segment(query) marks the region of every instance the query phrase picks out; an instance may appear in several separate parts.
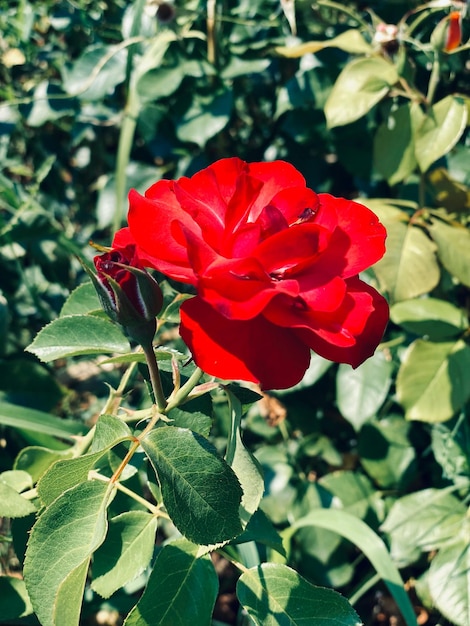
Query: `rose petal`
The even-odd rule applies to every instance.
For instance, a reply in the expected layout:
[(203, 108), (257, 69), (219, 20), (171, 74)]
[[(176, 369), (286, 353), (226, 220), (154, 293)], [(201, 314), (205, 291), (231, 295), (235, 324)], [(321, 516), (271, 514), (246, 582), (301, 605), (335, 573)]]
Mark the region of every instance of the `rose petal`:
[[(299, 324), (291, 324), (290, 328), (295, 328), (299, 337), (316, 352), (323, 357), (336, 362), (348, 363), (355, 367), (359, 365), (373, 354), (383, 335), (388, 321), (389, 309), (386, 300), (371, 287), (355, 277), (348, 280), (348, 291), (341, 309), (332, 314), (328, 320), (328, 314), (312, 315), (310, 319), (311, 323)], [(307, 323), (307, 315), (303, 321)]]
[[(166, 274), (172, 278), (184, 282), (194, 283), (194, 273), (189, 264), (186, 247), (176, 240), (172, 235), (172, 223), (177, 220), (184, 224), (189, 230), (200, 230), (198, 226), (187, 213), (183, 211), (178, 203), (172, 190), (170, 181), (160, 181), (150, 189), (152, 198), (142, 196), (135, 190), (131, 190), (129, 194), (129, 201), (130, 205), (128, 219), (130, 232), (146, 259), (152, 267)], [(158, 185), (159, 191), (155, 190)]]
[(335, 249), (339, 249), (345, 260), (342, 276), (346, 278), (357, 274), (378, 261), (383, 255), (385, 251), (385, 245), (386, 231), (376, 215), (366, 207), (359, 203), (346, 199), (334, 197), (328, 194), (319, 194), (320, 206), (319, 217), (325, 209), (337, 211), (338, 227), (331, 238), (330, 247), (333, 255)]
[(242, 380), (258, 383), (265, 389), (284, 389), (297, 384), (302, 378), (310, 362), (310, 350), (292, 331), (275, 326), (261, 316), (248, 321), (236, 321), (228, 320), (199, 298), (195, 297), (184, 302), (181, 308), (181, 319), (180, 334), (192, 353), (196, 363), (206, 373), (228, 380)]

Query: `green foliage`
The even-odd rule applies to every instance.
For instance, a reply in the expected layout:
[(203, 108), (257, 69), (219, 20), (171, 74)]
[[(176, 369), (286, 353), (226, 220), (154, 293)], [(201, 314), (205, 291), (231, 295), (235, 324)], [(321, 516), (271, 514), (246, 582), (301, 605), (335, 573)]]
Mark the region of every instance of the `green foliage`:
[[(448, 15), (456, 3), (338, 3), (327, 0), (310, 3), (263, 0), (221, 3), (176, 0), (165, 23), (157, 3), (86, 0), (74, 2), (22, 0), (0, 10), (0, 270), (0, 533), (0, 623), (13, 623), (34, 612), (42, 625), (76, 626), (102, 605), (118, 609), (127, 626), (229, 623), (342, 625), (369, 622), (377, 611), (376, 591), (390, 595), (396, 604), (389, 619), (417, 623), (403, 581), (430, 613), (430, 624), (445, 620), (457, 626), (470, 624), (468, 513), (470, 470), (469, 298), (470, 278), (470, 177), (468, 167), (468, 17), (462, 8), (462, 45), (449, 53), (444, 49)], [(251, 389), (211, 380), (193, 366), (176, 331), (180, 306), (192, 289), (161, 281), (164, 300), (154, 348), (166, 404), (151, 406), (149, 361), (104, 314), (83, 266), (91, 266), (90, 240), (107, 247), (126, 216), (126, 196), (131, 186), (142, 192), (157, 180), (191, 174), (218, 158), (235, 155), (250, 161), (284, 159), (299, 168), (314, 191), (358, 198), (376, 213), (387, 229), (387, 253), (364, 278), (380, 289), (390, 302), (390, 325), (376, 354), (355, 370), (314, 356), (303, 381), (293, 389), (262, 397)], [(237, 615), (221, 614), (220, 599), (229, 597)], [(238, 569), (233, 575), (217, 565), (229, 561)]]

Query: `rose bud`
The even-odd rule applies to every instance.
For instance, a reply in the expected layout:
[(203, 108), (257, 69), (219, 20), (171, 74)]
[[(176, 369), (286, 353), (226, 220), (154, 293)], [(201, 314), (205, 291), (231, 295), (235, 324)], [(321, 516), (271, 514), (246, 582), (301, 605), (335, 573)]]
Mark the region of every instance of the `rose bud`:
[(98, 277), (93, 280), (105, 312), (114, 320), (122, 325), (129, 336), (140, 344), (152, 341), (156, 327), (155, 318), (160, 311), (163, 303), (163, 295), (157, 282), (141, 265), (136, 253), (135, 246), (129, 245), (122, 249), (114, 249), (94, 258), (94, 262)]

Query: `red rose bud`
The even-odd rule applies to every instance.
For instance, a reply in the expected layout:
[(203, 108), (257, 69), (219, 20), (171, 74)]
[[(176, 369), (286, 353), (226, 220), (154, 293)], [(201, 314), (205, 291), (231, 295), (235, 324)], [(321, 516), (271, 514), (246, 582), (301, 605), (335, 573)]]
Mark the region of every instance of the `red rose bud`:
[(444, 48), (445, 52), (450, 52), (459, 46), (461, 42), (461, 14), (457, 11), (452, 11), (448, 17), (449, 21), (449, 25), (448, 25), (446, 42)]
[(97, 290), (104, 310), (112, 319), (124, 326), (129, 336), (139, 343), (151, 341), (155, 332), (156, 324), (155, 319), (163, 304), (163, 296), (157, 281), (144, 269), (140, 267), (140, 262), (136, 254), (135, 246), (131, 245), (120, 250), (114, 249), (94, 258), (94, 262), (97, 272), (97, 279), (93, 281)]

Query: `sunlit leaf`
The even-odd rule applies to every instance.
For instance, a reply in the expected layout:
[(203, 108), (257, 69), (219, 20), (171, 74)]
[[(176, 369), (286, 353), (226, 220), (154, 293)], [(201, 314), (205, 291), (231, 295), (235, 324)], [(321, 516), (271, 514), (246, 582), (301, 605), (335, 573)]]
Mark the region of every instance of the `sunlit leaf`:
[(237, 597), (257, 626), (299, 626), (310, 622), (316, 626), (331, 626), (335, 623), (342, 626), (357, 626), (361, 623), (359, 617), (345, 598), (333, 590), (314, 586), (292, 569), (282, 564), (265, 563), (257, 567), (252, 568), (244, 572), (237, 582)]
[(356, 59), (347, 64), (339, 76), (329, 96), (324, 109), (328, 127), (331, 128), (350, 123), (360, 118), (370, 111), (387, 93), (391, 87), (398, 81), (398, 75), (395, 66), (380, 56)]
[(466, 127), (468, 112), (464, 100), (460, 97), (449, 95), (432, 106), (415, 133), (415, 149), (416, 157), (422, 172), (426, 172), (432, 164), (451, 150), (459, 140)]
[(470, 348), (463, 340), (436, 342), (417, 340), (408, 348), (397, 376), (397, 396), (399, 401), (405, 409), (407, 419), (429, 422), (440, 422), (451, 418), (464, 404), (470, 397), (470, 388), (468, 384), (468, 373), (470, 369)]
[(56, 359), (80, 355), (111, 353), (123, 353), (129, 351), (129, 344), (122, 332), (116, 325), (104, 319), (89, 315), (73, 315), (58, 318), (44, 327), (38, 334), (27, 350), (35, 355), (44, 362), (49, 362)]
[(377, 353), (354, 370), (350, 365), (340, 364), (336, 380), (336, 402), (341, 413), (353, 426), (356, 430), (360, 430), (361, 426), (376, 413), (385, 400), (392, 381), (391, 376), (393, 366), (390, 360), (387, 360), (382, 352)]
[(438, 249), (438, 257), (446, 269), (466, 286), (470, 288), (470, 231), (466, 228), (457, 224), (451, 225), (439, 219), (433, 219), (427, 227)]

